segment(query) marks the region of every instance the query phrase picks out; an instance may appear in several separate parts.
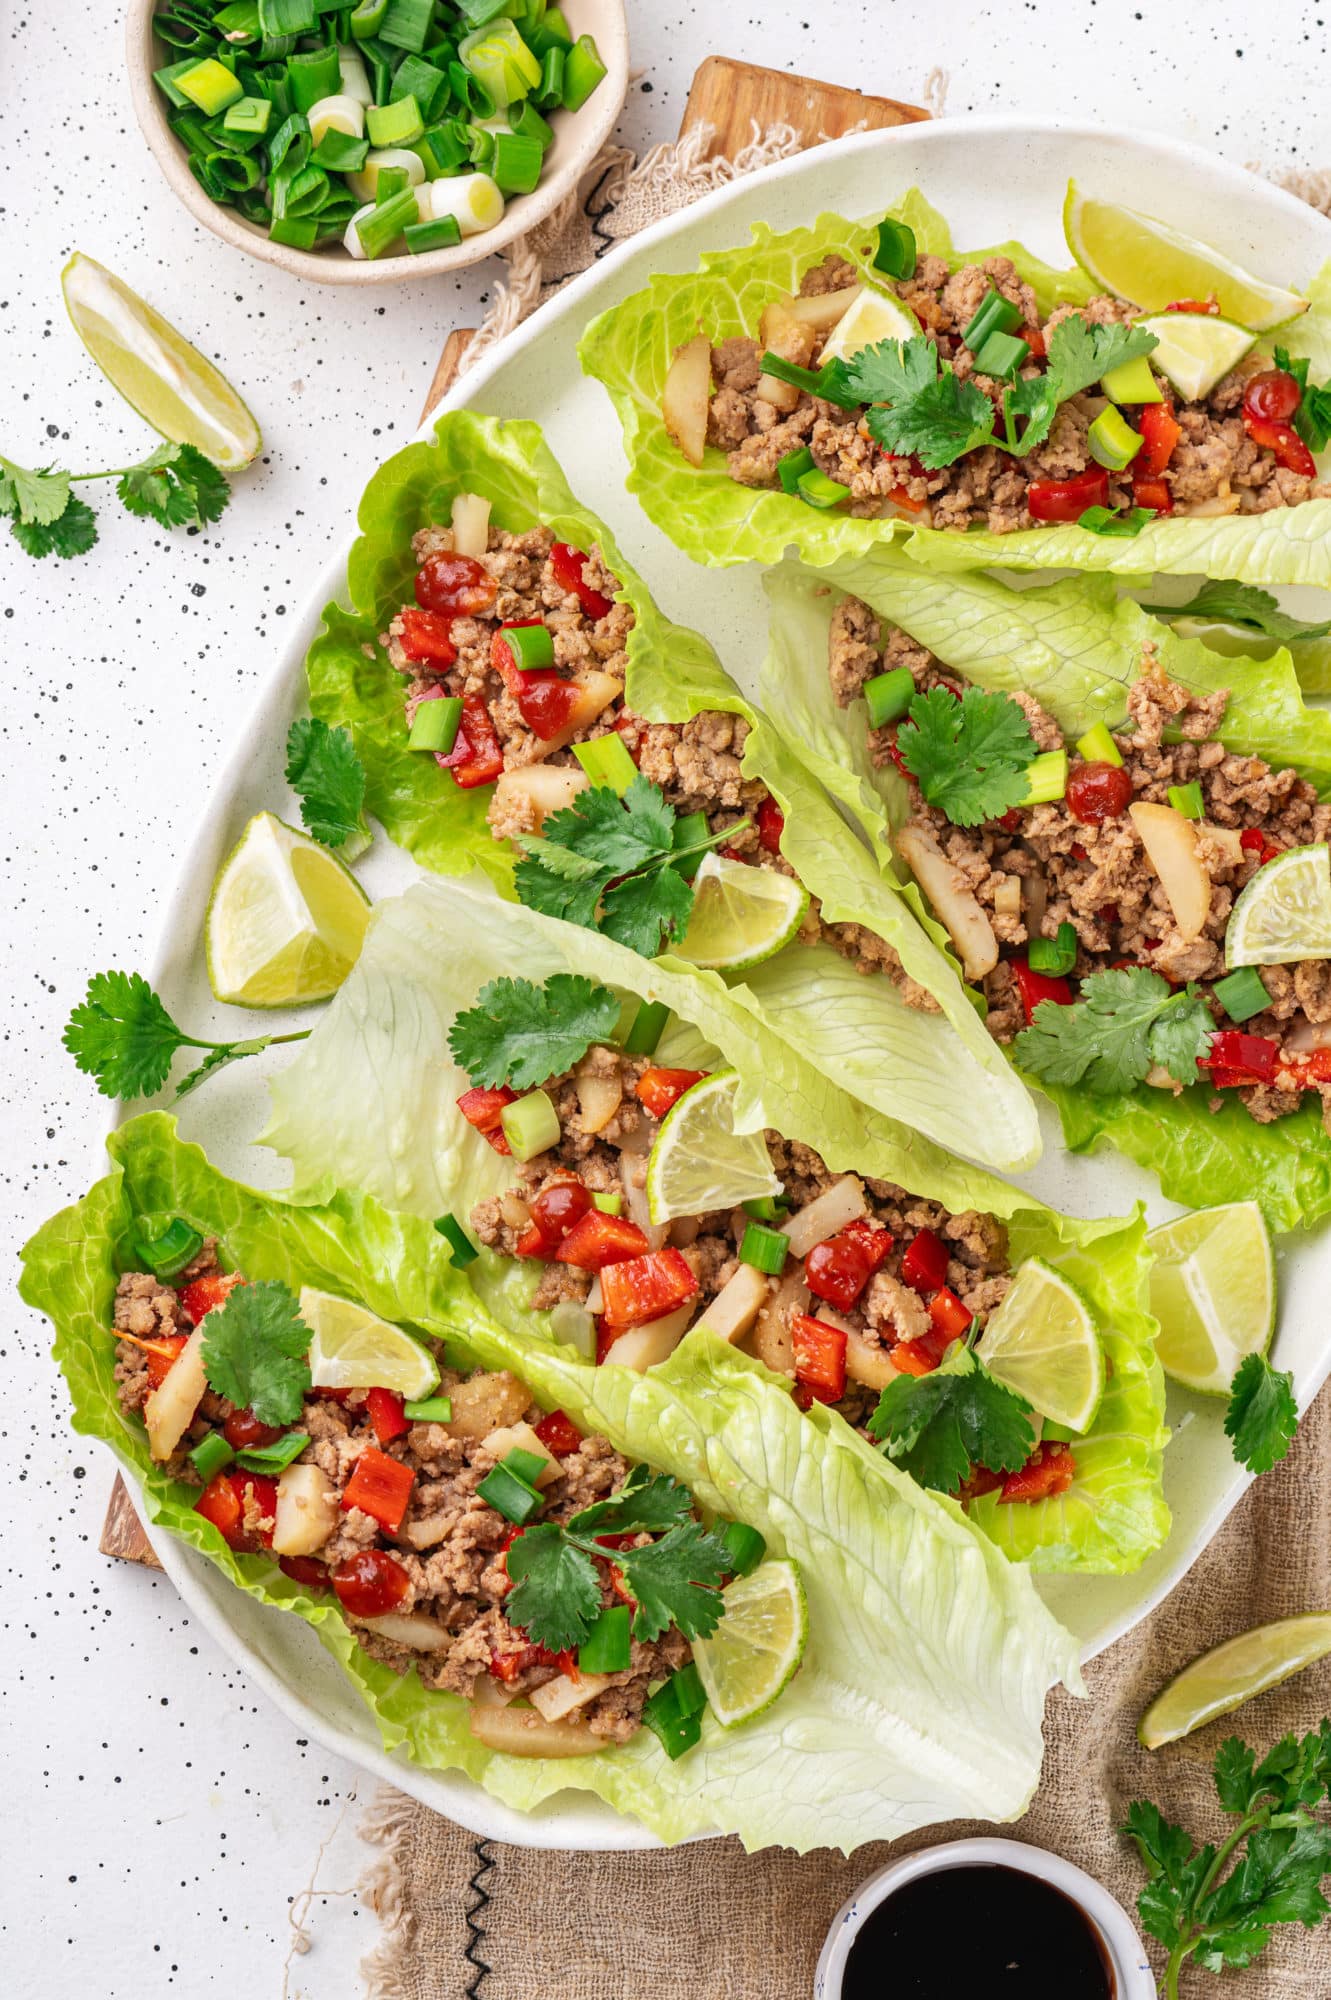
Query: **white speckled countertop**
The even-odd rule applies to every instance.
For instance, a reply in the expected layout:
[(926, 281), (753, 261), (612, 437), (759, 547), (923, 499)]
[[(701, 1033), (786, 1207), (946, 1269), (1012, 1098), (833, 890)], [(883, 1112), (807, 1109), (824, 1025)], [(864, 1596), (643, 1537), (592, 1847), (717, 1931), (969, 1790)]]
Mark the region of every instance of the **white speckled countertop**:
[[(216, 531), (168, 534), (104, 505), (99, 547), (80, 563), (31, 562), (0, 532), (0, 656), (4, 677), (0, 852), (5, 865), (3, 1137), (12, 1244), (95, 1177), (104, 1107), (59, 1048), (59, 1029), (91, 970), (141, 963), (193, 816), (273, 655), (273, 641), (379, 459), (410, 437), (444, 334), (482, 312), (497, 267), (387, 291), (320, 291), (228, 251), (194, 225), (167, 190), (134, 127), (124, 82), (120, 9), (112, 0), (0, 1), (0, 449), (24, 463), (119, 464), (153, 442), (87, 361), (60, 308), (59, 269), (75, 247), (106, 261), (221, 361), (261, 417), (268, 445)], [(101, 1558), (96, 1545), (112, 1473), (108, 1454), (70, 1434), (45, 1328), (11, 1298), (4, 1350), (5, 1559), (0, 1574), (0, 1725), (8, 1807), (0, 1911), (10, 1990), (32, 2000), (217, 1994), (350, 2000), (375, 1926), (348, 1895), (367, 1854), (354, 1838), (356, 1773), (307, 1743), (235, 1674), (158, 1576)], [(1054, 111), (1159, 130), (1272, 169), (1331, 165), (1331, 101), (1324, 90), (1327, 6), (1292, 0), (1257, 21), (1247, 0), (949, 0), (920, 10), (882, 0), (768, 0), (727, 20), (723, 52), (915, 98), (934, 64), (951, 70), (948, 110)], [(696, 64), (716, 47), (715, 6), (629, 0), (638, 65), (619, 136), (637, 148), (674, 135)], [(291, 1901), (313, 1882), (308, 1953), (291, 1956)]]

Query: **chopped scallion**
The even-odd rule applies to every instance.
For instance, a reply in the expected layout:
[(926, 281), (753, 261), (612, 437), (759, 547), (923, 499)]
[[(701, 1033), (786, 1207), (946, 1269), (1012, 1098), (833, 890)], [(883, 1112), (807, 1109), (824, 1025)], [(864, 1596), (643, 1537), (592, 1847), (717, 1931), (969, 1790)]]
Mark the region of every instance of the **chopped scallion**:
[(269, 235), (273, 241), (304, 250), (312, 250), (321, 233), (321, 221), (314, 216), (287, 216), (272, 216), (269, 227)]
[(525, 1525), (540, 1509), (543, 1503), (541, 1493), (502, 1463), (495, 1466), (476, 1486), (476, 1493), (506, 1519), (518, 1526)]
[(462, 240), (460, 227), (455, 217), (446, 216), (408, 225), (403, 233), (409, 252), (417, 255), (439, 249), (456, 247)]
[(407, 54), (397, 68), (391, 84), (390, 101), (413, 97), (427, 125), (441, 115), (449, 99), (450, 87), (447, 72), (417, 54)]
[(1042, 753), (1036, 756), (1027, 767), (1026, 774), (1028, 786), (1027, 798), (1021, 803), (1026, 806), (1053, 802), (1065, 796), (1068, 768), (1066, 749)]
[(631, 1660), (631, 1612), (629, 1606), (621, 1604), (607, 1607), (601, 1611), (587, 1638), (578, 1649), (578, 1671), (592, 1674), (610, 1674), (628, 1671)]
[(210, 1432), (188, 1454), (189, 1460), (205, 1485), (232, 1460), (235, 1454), (220, 1430)]
[(808, 472), (816, 468), (811, 450), (807, 446), (788, 453), (779, 461), (776, 468), (779, 481), (785, 492), (793, 497), (798, 497), (799, 480)]
[(1121, 471), (1128, 466), (1141, 448), (1142, 436), (1130, 426), (1117, 408), (1110, 404), (1092, 421), (1087, 434), (1087, 446), (1095, 461), (1108, 469)]
[(849, 498), (851, 489), (816, 468), (802, 474), (797, 482), (800, 498), (808, 504), (820, 510), (826, 510), (838, 505)]
[(311, 156), (311, 164), (331, 173), (345, 173), (360, 172), (364, 167), (369, 150), (369, 140), (341, 132), (329, 126), (323, 133)]
[(366, 107), (366, 133), (373, 147), (382, 149), (409, 145), (422, 137), (426, 126), (417, 101), (413, 95), (391, 101), (388, 105)]
[(766, 1196), (747, 1199), (742, 1205), (746, 1214), (756, 1221), (767, 1223), (778, 1222), (787, 1212), (787, 1205), (777, 1197)]
[[(541, 65), (523, 40), (515, 23), (510, 18), (494, 21), (464, 37), (457, 48), (461, 63), (488, 91), (496, 107), (501, 108), (525, 96), (541, 82)], [(572, 52), (566, 62), (565, 91), (565, 108), (578, 108), (568, 104), (569, 75), (573, 59)]]
[(229, 132), (262, 135), (266, 133), (271, 118), (273, 106), (266, 97), (243, 96), (227, 109), (223, 121), (224, 129)]
[(747, 1524), (730, 1520), (721, 1531), (721, 1537), (731, 1554), (733, 1575), (747, 1575), (761, 1563), (766, 1554), (766, 1541), (758, 1531)]
[(515, 1159), (524, 1162), (558, 1144), (561, 1134), (559, 1119), (553, 1102), (544, 1090), (536, 1089), (504, 1106), (499, 1121)]
[(538, 138), (522, 136), (513, 132), (494, 134), (492, 175), (503, 194), (522, 194), (532, 192), (539, 182), (544, 160), (544, 150)]
[(258, 0), (258, 15), (261, 32), (265, 38), (303, 35), (314, 30), (316, 23), (316, 11), (315, 0)]
[(207, 116), (216, 116), (245, 95), (243, 87), (232, 72), (214, 58), (206, 58), (183, 71), (177, 70), (174, 80), (179, 91)]
[(1031, 937), (1028, 949), (1028, 962), (1032, 971), (1058, 976), (1069, 973), (1075, 965), (1078, 947), (1077, 935), (1072, 923), (1064, 921), (1058, 925), (1055, 937), (1051, 939), (1041, 936)]
[(270, 1444), (240, 1451), (236, 1455), (236, 1463), (246, 1470), (276, 1477), (299, 1457), (309, 1442), (309, 1434), (299, 1430), (294, 1430)]
[(550, 627), (543, 623), (505, 626), (500, 628), (502, 638), (516, 666), (524, 672), (551, 668), (554, 663), (553, 635)]
[(409, 749), (445, 754), (451, 751), (455, 743), (462, 716), (462, 700), (458, 697), (441, 696), (419, 702), (413, 715), (408, 737)]
[(642, 1710), (642, 1721), (657, 1736), (670, 1760), (674, 1761), (697, 1743), (701, 1734), (701, 1711), (685, 1712), (681, 1705), (681, 1696), (675, 1685), (681, 1676), (676, 1672), (648, 1698)]
[(388, 11), (389, 0), (359, 0), (350, 15), (348, 24), (353, 39), (359, 42), (378, 36)]
[(877, 243), (873, 260), (874, 268), (894, 279), (903, 280), (913, 276), (917, 259), (917, 248), (914, 232), (909, 226), (890, 218), (885, 218), (877, 227)]
[(557, 45), (553, 45), (545, 51), (542, 61), (542, 80), (534, 96), (543, 111), (562, 107), (566, 64), (565, 50)]
[(974, 356), (974, 371), (998, 379), (1010, 379), (1021, 365), (1029, 359), (1030, 349), (1024, 340), (1015, 335), (994, 331), (987, 336)]
[(621, 1193), (598, 1193), (593, 1194), (593, 1205), (598, 1211), (614, 1216), (621, 1215), (625, 1199)]
[(876, 729), (898, 721), (906, 715), (915, 692), (915, 683), (910, 670), (905, 667), (897, 667), (874, 676), (864, 684), (863, 693), (867, 705), (870, 728)]
[(414, 190), (406, 188), (363, 214), (352, 224), (366, 259), (375, 259), (389, 249), (401, 236), (405, 227), (417, 219), (418, 213)]
[(443, 1236), (450, 1246), (452, 1263), (458, 1268), (462, 1268), (474, 1261), (479, 1253), (455, 1217), (449, 1213), (436, 1219), (433, 1225), (436, 1232)]
[(390, 0), (378, 32), (379, 38), (392, 47), (419, 54), (424, 48), (430, 36), (434, 10), (433, 0)]
[(446, 1396), (435, 1396), (415, 1401), (404, 1402), (403, 1413), (409, 1422), (435, 1422), (446, 1423), (452, 1420), (452, 1400)]
[(563, 107), (574, 113), (582, 107), (608, 73), (591, 34), (583, 34), (566, 54), (563, 96)]
[(777, 1276), (783, 1269), (790, 1249), (789, 1238), (782, 1232), (759, 1222), (751, 1220), (747, 1223), (739, 1251), (740, 1262), (750, 1265), (766, 1275)]
[(638, 769), (618, 732), (611, 731), (604, 736), (573, 745), (574, 754), (594, 787), (608, 787), (622, 798), (638, 775)]
[(1247, 966), (1215, 982), (1212, 993), (1230, 1019), (1240, 1023), (1265, 1010), (1270, 1004), (1270, 997), (1256, 967)]
[(1201, 820), (1205, 813), (1205, 802), (1200, 782), (1194, 781), (1178, 786), (1168, 787), (1168, 803), (1189, 820)]
[(622, 1045), (625, 1053), (639, 1055), (654, 1055), (672, 1010), (664, 1003), (644, 1001), (638, 1008), (631, 1025), (624, 1037)]
[(1121, 767), (1123, 759), (1112, 734), (1103, 721), (1096, 723), (1077, 741), (1076, 748), (1079, 755), (1087, 762), (1105, 762)]
[(196, 1257), (203, 1246), (204, 1239), (201, 1233), (181, 1217), (175, 1216), (164, 1227), (155, 1230), (145, 1223), (136, 1228), (133, 1245), (139, 1258), (157, 1277), (169, 1279), (177, 1275)]
[(341, 76), (336, 46), (331, 44), (311, 53), (299, 53), (288, 57), (286, 66), (293, 107), (301, 113), (308, 114), (313, 105), (328, 97), (339, 94), (341, 87)]
[(974, 356), (991, 333), (998, 332), (1008, 334), (1014, 333), (1023, 321), (1020, 309), (1001, 294), (995, 287), (991, 287), (962, 334), (962, 341)]
[(512, 106), (509, 110), (510, 125), (515, 135), (536, 141), (543, 149), (547, 149), (554, 141), (554, 130), (536, 107), (532, 99), (527, 98), (515, 116)]

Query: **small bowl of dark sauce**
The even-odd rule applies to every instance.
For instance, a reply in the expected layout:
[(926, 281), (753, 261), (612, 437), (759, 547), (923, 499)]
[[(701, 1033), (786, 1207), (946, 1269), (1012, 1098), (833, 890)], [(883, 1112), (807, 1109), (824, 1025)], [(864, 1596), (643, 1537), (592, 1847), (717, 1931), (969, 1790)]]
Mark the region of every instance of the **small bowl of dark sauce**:
[(1087, 1873), (1045, 1850), (1007, 1839), (973, 1839), (927, 1849), (891, 1865), (859, 1887), (834, 1919), (818, 1964), (813, 2000), (958, 2000), (961, 1995), (984, 1994), (992, 2000), (1052, 1991), (1081, 2000), (1155, 2000), (1156, 1985), (1137, 1932), (1122, 1906)]

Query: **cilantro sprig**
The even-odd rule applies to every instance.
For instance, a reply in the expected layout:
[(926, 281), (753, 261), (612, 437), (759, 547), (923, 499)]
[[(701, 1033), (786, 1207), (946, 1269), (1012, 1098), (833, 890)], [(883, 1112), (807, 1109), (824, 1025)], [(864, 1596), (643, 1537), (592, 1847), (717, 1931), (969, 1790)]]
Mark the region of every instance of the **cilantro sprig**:
[(970, 826), (998, 816), (1023, 802), (1029, 789), (1025, 771), (1038, 752), (1025, 713), (1008, 695), (967, 686), (959, 700), (941, 685), (911, 699), (908, 722), (898, 731), (897, 748), (902, 761), (918, 782), (923, 798), (959, 826)]
[(27, 554), (38, 559), (51, 554), (68, 559), (88, 552), (98, 540), (94, 510), (72, 490), (76, 484), (114, 478), (118, 498), (129, 513), (156, 521), (163, 527), (202, 527), (218, 519), (231, 497), (227, 479), (200, 451), (189, 445), (162, 443), (143, 460), (128, 467), (76, 474), (55, 468), (28, 469), (0, 455), (0, 515), (10, 515), (11, 532)]
[[(505, 1602), (505, 1616), (536, 1643), (557, 1651), (583, 1644), (601, 1610), (601, 1584), (595, 1558), (609, 1558), (620, 1571), (635, 1606), (632, 1627), (635, 1638), (649, 1642), (673, 1625), (689, 1640), (712, 1633), (724, 1612), (719, 1586), (734, 1564), (724, 1539), (691, 1517), (692, 1501), (688, 1490), (669, 1476), (636, 1464), (618, 1493), (579, 1512), (563, 1525), (544, 1523), (524, 1529), (507, 1550), (507, 1570), (513, 1585)], [(632, 1533), (660, 1537), (637, 1546), (607, 1550), (596, 1537)]]
[(311, 1331), (300, 1317), (297, 1299), (284, 1283), (270, 1279), (237, 1286), (203, 1321), (202, 1355), (209, 1386), (240, 1408), (249, 1408), (262, 1423), (285, 1426), (297, 1420), (312, 1382), (307, 1358)]
[(518, 899), (535, 910), (602, 933), (649, 958), (686, 930), (695, 895), (680, 867), (733, 836), (739, 825), (677, 848), (674, 844), (676, 814), (658, 787), (640, 774), (621, 798), (611, 787), (593, 787), (579, 794), (573, 804), (545, 818), (542, 836), (518, 835), (524, 854), (514, 873)]
[(1273, 353), (1276, 367), (1291, 375), (1299, 385), (1302, 397), (1292, 419), (1294, 429), (1313, 453), (1321, 452), (1331, 440), (1331, 384), (1314, 385), (1309, 382), (1310, 361), (1308, 357), (1294, 357), (1282, 346), (1276, 346)]
[(128, 1099), (155, 1094), (165, 1084), (176, 1052), (183, 1047), (205, 1051), (204, 1059), (183, 1077), (175, 1091), (176, 1102), (218, 1069), (272, 1046), (307, 1039), (310, 1029), (217, 1043), (193, 1037), (182, 1030), (143, 976), (116, 970), (92, 976), (83, 1002), (72, 1010), (62, 1040), (81, 1071), (92, 1076), (103, 1096)]
[(1030, 1418), (1031, 1404), (995, 1380), (972, 1350), (963, 1347), (937, 1370), (920, 1378), (902, 1374), (886, 1386), (867, 1424), (872, 1434), (883, 1442), (887, 1454), (924, 1487), (955, 1494), (977, 1464), (995, 1473), (1015, 1472), (1028, 1460), (1037, 1440)]
[(1184, 1086), (1201, 1080), (1198, 1064), (1208, 1051), (1214, 1024), (1204, 1001), (1194, 985), (1175, 992), (1161, 975), (1141, 967), (1092, 973), (1082, 982), (1079, 999), (1070, 1007), (1046, 1000), (1035, 1007), (1031, 1025), (1016, 1037), (1013, 1048), (1019, 1065), (1043, 1081), (1060, 1084), (1084, 1083), (1094, 1095), (1112, 1095), (1133, 1089), (1157, 1065)]
[(1154, 1802), (1133, 1802), (1123, 1828), (1138, 1848), (1149, 1879), (1137, 1902), (1142, 1925), (1168, 1952), (1163, 1988), (1164, 2000), (1178, 2000), (1181, 1970), (1190, 1960), (1211, 1973), (1249, 1966), (1270, 1944), (1276, 1925), (1295, 1921), (1314, 1929), (1331, 1909), (1321, 1884), (1331, 1869), (1331, 1825), (1317, 1814), (1331, 1793), (1331, 1720), (1301, 1738), (1286, 1735), (1257, 1763), (1254, 1751), (1237, 1737), (1227, 1738), (1218, 1751), (1212, 1769), (1220, 1808), (1237, 1822), (1222, 1842), (1198, 1844), (1186, 1829), (1165, 1819)]
[(1283, 611), (1273, 593), (1254, 585), (1234, 581), (1206, 580), (1187, 603), (1176, 605), (1145, 603), (1140, 607), (1166, 623), (1189, 619), (1218, 621), (1251, 629), (1284, 644), (1294, 640), (1319, 638), (1331, 633), (1331, 620), (1319, 622), (1302, 621)]
[(349, 731), (312, 717), (295, 719), (289, 731), (286, 748), (285, 780), (299, 796), (302, 821), (309, 833), (324, 846), (342, 850), (344, 860), (353, 861), (369, 847), (372, 837), (364, 812), (366, 775)]
[(559, 973), (540, 986), (525, 979), (502, 978), (488, 982), (479, 992), (475, 1006), (458, 1014), (449, 1032), (449, 1047), (458, 1066), (465, 1070), (474, 1086), (494, 1087), (507, 1084), (520, 1091), (532, 1088), (576, 1065), (592, 1044), (613, 1038), (622, 1005), (611, 989), (582, 975)]
[(1270, 1470), (1287, 1455), (1297, 1430), (1298, 1414), (1291, 1373), (1275, 1369), (1264, 1355), (1251, 1354), (1244, 1358), (1232, 1381), (1224, 1428), (1232, 1443), (1235, 1459), (1257, 1475)]

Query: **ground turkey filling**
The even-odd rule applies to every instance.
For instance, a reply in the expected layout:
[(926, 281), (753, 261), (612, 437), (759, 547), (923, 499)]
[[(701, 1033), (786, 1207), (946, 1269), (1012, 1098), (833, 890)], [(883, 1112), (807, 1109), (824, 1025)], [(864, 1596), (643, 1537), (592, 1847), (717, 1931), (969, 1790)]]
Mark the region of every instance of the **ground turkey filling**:
[[(411, 546), (418, 565), (417, 605), (403, 607), (382, 639), (392, 665), (408, 678), (406, 705), (409, 722), (421, 700), (454, 695), (464, 700), (463, 728), (483, 716), (494, 736), (491, 756), (453, 774), (464, 785), (496, 781), (487, 817), (497, 839), (540, 832), (545, 813), (571, 803), (588, 781), (570, 746), (617, 733), (642, 774), (652, 781), (679, 815), (703, 812), (711, 834), (729, 832), (722, 855), (794, 875), (779, 851), (783, 817), (763, 785), (740, 772), (749, 725), (740, 715), (705, 710), (682, 724), (647, 722), (624, 708), (623, 693), (634, 610), (612, 600), (620, 587), (598, 551), (570, 551), (544, 526), (515, 535), (490, 527), (486, 555), (475, 559), (453, 557), (453, 530), (433, 526), (417, 533)], [(586, 691), (588, 707), (600, 703), (592, 719), (544, 738), (532, 730), (495, 659), (495, 636), (501, 627), (541, 622), (552, 631), (555, 666), (549, 678)], [(905, 978), (893, 949), (861, 925), (824, 923), (816, 897), (806, 912), (799, 942), (825, 941), (864, 971), (885, 970), (926, 1010), (937, 1006), (926, 990)], [(438, 558), (468, 565), (452, 579), (420, 581)], [(423, 605), (461, 599), (473, 608), (422, 614)], [(556, 689), (541, 720), (557, 719), (563, 705)]]
[[(960, 829), (923, 801), (910, 775), (914, 827), (928, 829), (989, 921), (1002, 956), (984, 982), (990, 1033), (1007, 1043), (1029, 1022), (1013, 968), (1030, 936), (1054, 937), (1061, 922), (1071, 923), (1079, 940), (1074, 978), (1129, 963), (1157, 971), (1173, 983), (1199, 982), (1220, 1028), (1234, 1027), (1209, 989), (1224, 973), (1224, 934), (1236, 896), (1261, 866), (1282, 850), (1331, 838), (1331, 809), (1298, 774), (1228, 750), (1216, 738), (1228, 698), (1225, 690), (1198, 697), (1166, 679), (1149, 649), (1127, 698), (1131, 721), (1114, 736), (1135, 799), (1167, 805), (1169, 788), (1197, 782), (1204, 802), (1198, 848), (1213, 887), (1202, 935), (1185, 939), (1126, 809), (1096, 824), (1076, 819), (1066, 799), (1008, 813), (1002, 821)], [(1331, 962), (1314, 960), (1260, 969), (1270, 1008), (1242, 1022), (1242, 1032), (1280, 1045), (1274, 1080), (1234, 1091), (1257, 1122), (1271, 1122), (1297, 1109), (1306, 1089), (1318, 1090), (1331, 1131), (1331, 1084), (1319, 1053), (1331, 1048)], [(838, 705), (849, 706), (869, 678), (886, 668), (908, 667), (920, 690), (943, 684), (960, 693), (963, 683), (901, 629), (881, 622), (867, 605), (848, 597), (833, 615), (829, 651), (830, 680)], [(1016, 695), (1039, 751), (1063, 747), (1062, 731), (1029, 694)], [(894, 725), (868, 732), (874, 764), (897, 763)], [(1165, 730), (1182, 734), (1179, 743), (1165, 743)]]
[[(973, 524), (1001, 534), (1038, 525), (1026, 502), (1032, 481), (1067, 481), (1095, 465), (1087, 445), (1088, 426), (1105, 402), (1086, 391), (1061, 404), (1048, 439), (1023, 459), (988, 445), (935, 472), (884, 452), (855, 414), (800, 390), (792, 409), (779, 408), (760, 391), (760, 341), (740, 336), (714, 346), (707, 441), (727, 451), (730, 476), (747, 487), (775, 487), (780, 459), (807, 446), (818, 469), (850, 489), (849, 512), (860, 517), (901, 512), (918, 524), (963, 532)], [(1248, 434), (1241, 411), (1248, 378), (1272, 365), (1254, 352), (1222, 379), (1205, 402), (1176, 404), (1168, 382), (1156, 377), (1181, 431), (1160, 477), (1168, 491), (1168, 511), (1180, 514), (1252, 513), (1294, 504), (1329, 491), (1303, 472), (1289, 469)], [(937, 256), (921, 255), (911, 280), (883, 288), (897, 292), (961, 380), (972, 379), (1000, 410), (1005, 383), (974, 372), (973, 356), (961, 338), (991, 286), (1019, 309), (1033, 358), (1020, 374), (1038, 375), (1050, 333), (1075, 312), (1094, 324), (1127, 323), (1139, 316), (1134, 305), (1103, 295), (1080, 307), (1060, 305), (1042, 325), (1034, 293), (1004, 256), (953, 271)], [(817, 296), (859, 284), (862, 274), (835, 254), (803, 274), (800, 296)], [(1108, 504), (1116, 510), (1133, 506), (1132, 471), (1108, 474)], [(825, 333), (789, 360), (816, 367)], [(777, 383), (772, 392), (787, 398), (796, 393)]]
[[(326, 1587), (338, 1566), (366, 1551), (386, 1551), (405, 1574), (407, 1588), (391, 1611), (413, 1616), (416, 1644), (397, 1644), (348, 1611), (347, 1622), (363, 1649), (399, 1673), (414, 1666), (424, 1687), (473, 1697), (482, 1683), (507, 1697), (525, 1694), (560, 1675), (560, 1663), (507, 1622), (503, 1608), (509, 1585), (503, 1552), (516, 1531), (475, 1489), (500, 1457), (484, 1441), (499, 1428), (543, 1419), (525, 1386), (508, 1372), (474, 1374), (466, 1379), (444, 1370), (438, 1392), (453, 1401), (452, 1421), (414, 1424), (400, 1436), (380, 1444), (364, 1391), (311, 1393), (295, 1426), (311, 1438), (299, 1461), (319, 1467), (337, 1497), (343, 1494), (363, 1453), (380, 1449), (415, 1475), (400, 1529), (390, 1537), (372, 1515), (355, 1506), (338, 1508), (336, 1525), (314, 1561), (294, 1558), (289, 1570), (310, 1588)], [(127, 1273), (118, 1282), (114, 1323), (120, 1338), (115, 1371), (121, 1407), (138, 1414), (170, 1362), (134, 1342), (172, 1344), (192, 1330), (189, 1283), (218, 1271), (215, 1242), (172, 1284), (145, 1273)], [(674, 1627), (649, 1645), (633, 1640), (630, 1669), (609, 1676), (607, 1685), (577, 1712), (593, 1734), (614, 1743), (635, 1733), (651, 1683), (660, 1680), (691, 1657), (688, 1644)], [(543, 1488), (542, 1521), (561, 1521), (621, 1487), (629, 1468), (603, 1437), (592, 1435), (576, 1440), (569, 1429), (553, 1443), (560, 1474)], [(276, 1484), (270, 1479), (232, 1472), (242, 1511), (232, 1546), (258, 1548), (272, 1544)], [(176, 1478), (199, 1484), (186, 1453), (215, 1427), (236, 1419), (234, 1407), (209, 1389), (167, 1470)], [(616, 1603), (608, 1562), (603, 1565), (603, 1602)]]

